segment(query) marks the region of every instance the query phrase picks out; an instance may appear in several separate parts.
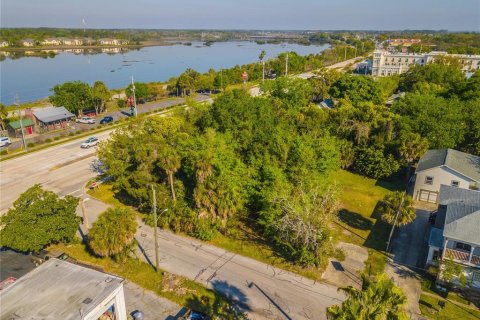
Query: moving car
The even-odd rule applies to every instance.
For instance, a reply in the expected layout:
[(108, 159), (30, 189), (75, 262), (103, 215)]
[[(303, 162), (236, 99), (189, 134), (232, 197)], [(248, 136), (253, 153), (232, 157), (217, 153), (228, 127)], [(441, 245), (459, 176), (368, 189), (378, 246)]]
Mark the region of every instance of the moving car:
[(196, 311), (189, 309), (185, 315), (180, 319), (185, 320), (209, 320), (210, 318), (206, 315)]
[(91, 137), (88, 139), (79, 146), (82, 148), (89, 148), (98, 145), (99, 141), (96, 137)]
[(100, 120), (100, 124), (104, 124), (109, 123), (113, 121), (113, 117), (109, 116), (106, 116)]
[(0, 137), (0, 147), (2, 147), (7, 146), (11, 144), (11, 140), (7, 137)]
[(96, 123), (96, 120), (94, 118), (88, 117), (80, 117), (82, 118), (77, 118), (76, 121), (77, 123), (94, 124)]

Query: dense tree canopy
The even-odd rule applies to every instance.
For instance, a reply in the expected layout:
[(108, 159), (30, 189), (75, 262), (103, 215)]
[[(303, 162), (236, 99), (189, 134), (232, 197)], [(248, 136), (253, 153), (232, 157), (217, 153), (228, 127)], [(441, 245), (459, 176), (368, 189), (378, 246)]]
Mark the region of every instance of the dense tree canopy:
[(382, 101), (381, 91), (378, 86), (371, 77), (356, 76), (345, 74), (340, 77), (330, 88), (330, 95), (337, 99), (345, 99), (350, 101), (354, 105), (364, 102), (372, 102), (379, 105)]
[(29, 252), (33, 251), (37, 252), (51, 244), (63, 242), (69, 242), (73, 239), (78, 228), (80, 219), (75, 214), (79, 199), (68, 195), (63, 199), (59, 198), (55, 193), (43, 190), (39, 184), (36, 184), (20, 195), (20, 197), (14, 202), (13, 206), (0, 220), (0, 245), (24, 252)]
[(95, 222), (89, 232), (89, 245), (96, 254), (100, 256), (115, 256), (123, 253), (128, 246), (133, 242), (137, 226), (135, 213), (127, 209), (115, 207), (117, 208), (110, 208), (103, 212)]
[(94, 100), (93, 94), (91, 89), (89, 85), (81, 81), (74, 81), (72, 82), (67, 82), (61, 85), (57, 85), (52, 88), (53, 94), (50, 98), (50, 102), (55, 106), (62, 106), (71, 112), (80, 115), (82, 111), (91, 108)]

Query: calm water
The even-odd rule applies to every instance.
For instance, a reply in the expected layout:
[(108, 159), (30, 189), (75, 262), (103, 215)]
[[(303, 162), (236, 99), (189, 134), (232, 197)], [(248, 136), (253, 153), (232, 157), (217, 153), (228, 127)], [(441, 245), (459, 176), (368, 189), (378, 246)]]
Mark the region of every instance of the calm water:
[(200, 43), (193, 43), (192, 46), (180, 45), (148, 47), (116, 54), (109, 53), (91, 54), (75, 54), (71, 52), (62, 52), (53, 58), (45, 59), (38, 57), (27, 57), (15, 60), (9, 59), (0, 62), (1, 90), (0, 102), (8, 105), (14, 102), (15, 94), (19, 94), (20, 102), (33, 101), (50, 95), (50, 90), (54, 85), (74, 80), (81, 80), (91, 84), (98, 79), (104, 81), (109, 88), (118, 88), (127, 86), (132, 76), (139, 82), (165, 81), (173, 76), (177, 76), (189, 67), (201, 72), (205, 72), (211, 68), (218, 70), (257, 61), (261, 50), (266, 50), (266, 59), (274, 58), (280, 53), (287, 51), (294, 51), (302, 55), (321, 52), (326, 49), (329, 45), (315, 45), (307, 46), (295, 44), (269, 44), (259, 45), (254, 42), (224, 42), (214, 44), (210, 46), (204, 46)]

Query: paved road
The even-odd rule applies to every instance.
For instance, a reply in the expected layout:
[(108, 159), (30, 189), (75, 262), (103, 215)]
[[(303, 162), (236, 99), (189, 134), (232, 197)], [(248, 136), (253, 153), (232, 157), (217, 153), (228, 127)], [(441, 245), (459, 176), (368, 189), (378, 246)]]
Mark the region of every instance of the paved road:
[[(268, 265), (189, 238), (174, 234), (168, 231), (161, 230), (158, 235), (159, 241), (160, 267), (169, 272), (185, 276), (219, 292), (236, 302), (246, 310), (252, 319), (325, 319), (325, 309), (330, 305), (340, 303), (343, 299), (343, 295), (337, 291), (336, 287), (311, 280), (289, 272), (272, 267)], [(155, 261), (153, 229), (140, 222), (136, 237), (150, 261)]]
[[(71, 132), (82, 131), (103, 126), (99, 123), (102, 118), (106, 116), (112, 116), (115, 121), (122, 118), (130, 117), (130, 108), (124, 108), (122, 109), (104, 113), (96, 117), (96, 124), (84, 124), (76, 123), (72, 126), (64, 130), (30, 136), (26, 136), (26, 143), (32, 142), (36, 143), (48, 139), (52, 139), (59, 136), (67, 134)], [(185, 102), (185, 98), (172, 98), (172, 99), (150, 102), (138, 105), (138, 113), (140, 114), (150, 112), (156, 110), (161, 110), (176, 105), (181, 104)], [(11, 150), (19, 149), (22, 145), (22, 139), (15, 139), (7, 148)], [(200, 94), (192, 98), (196, 101), (203, 101), (211, 99), (209, 95)], [(0, 150), (4, 150), (6, 147), (0, 147)]]

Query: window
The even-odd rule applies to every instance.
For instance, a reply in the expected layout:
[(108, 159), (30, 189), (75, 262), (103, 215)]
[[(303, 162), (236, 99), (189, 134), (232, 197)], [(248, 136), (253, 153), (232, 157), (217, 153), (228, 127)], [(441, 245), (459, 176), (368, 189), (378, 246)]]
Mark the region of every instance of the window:
[(433, 180), (434, 178), (430, 176), (426, 176), (425, 180), (425, 184), (431, 185), (433, 184)]
[(455, 249), (462, 250), (462, 251), (466, 251), (470, 252), (471, 250), (471, 246), (468, 244), (463, 243), (459, 242), (456, 242), (455, 247)]
[(452, 180), (451, 182), (451, 186), (455, 187), (459, 187), (460, 182), (455, 180)]

